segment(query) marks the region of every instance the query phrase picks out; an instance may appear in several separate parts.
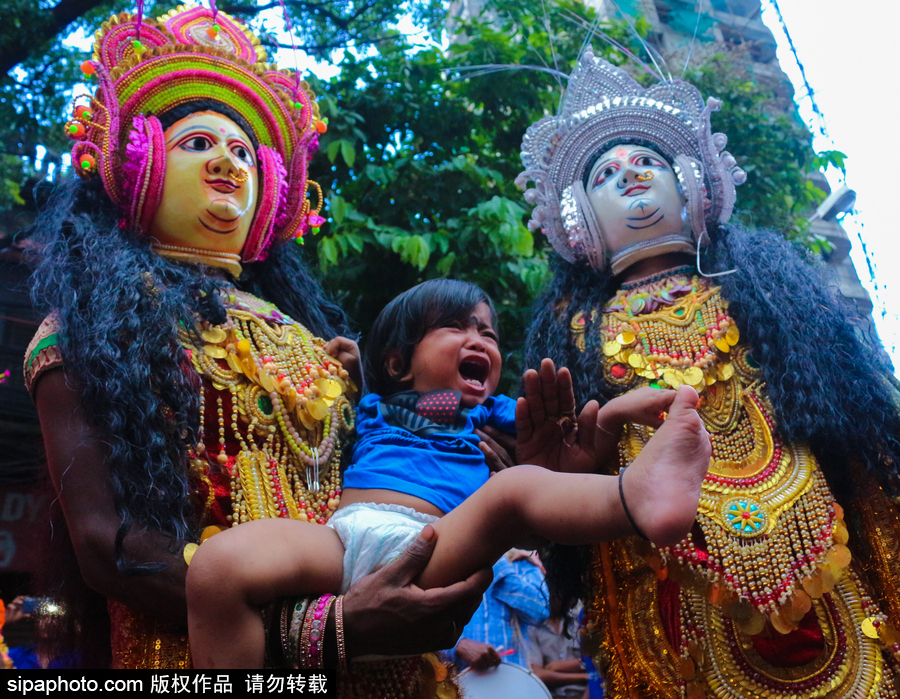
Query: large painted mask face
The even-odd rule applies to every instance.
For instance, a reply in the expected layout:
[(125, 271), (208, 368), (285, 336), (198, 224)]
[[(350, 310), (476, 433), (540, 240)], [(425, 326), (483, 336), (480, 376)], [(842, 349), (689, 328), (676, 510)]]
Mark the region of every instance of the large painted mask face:
[(591, 168), (585, 188), (588, 201), (591, 207), (613, 267), (613, 271), (617, 273), (636, 261), (676, 249), (691, 252), (690, 233), (684, 220), (684, 200), (676, 177), (671, 167), (658, 152), (642, 146), (624, 144), (612, 148), (601, 155)]
[(248, 235), (256, 209), (259, 187), (259, 177), (255, 151), (247, 134), (231, 119), (213, 112), (199, 112), (176, 122), (165, 131), (166, 169), (162, 200), (150, 227), (149, 235), (163, 244), (221, 253), (240, 254)]

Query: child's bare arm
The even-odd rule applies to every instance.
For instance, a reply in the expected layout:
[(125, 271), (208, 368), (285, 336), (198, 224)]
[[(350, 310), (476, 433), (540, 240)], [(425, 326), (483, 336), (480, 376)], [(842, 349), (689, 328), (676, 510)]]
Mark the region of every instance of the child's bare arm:
[(499, 472), (460, 505), (433, 524), (439, 536), (434, 556), (418, 580), (422, 587), (445, 585), (500, 557), (509, 548), (527, 537), (538, 536), (567, 545), (582, 545), (640, 533), (659, 546), (670, 546), (678, 542), (689, 530), (695, 519), (702, 481), (708, 470), (711, 451), (709, 436), (696, 409), (698, 397), (693, 387), (681, 386), (670, 406), (667, 420), (620, 477), (581, 473), (554, 473), (536, 466), (520, 466)]

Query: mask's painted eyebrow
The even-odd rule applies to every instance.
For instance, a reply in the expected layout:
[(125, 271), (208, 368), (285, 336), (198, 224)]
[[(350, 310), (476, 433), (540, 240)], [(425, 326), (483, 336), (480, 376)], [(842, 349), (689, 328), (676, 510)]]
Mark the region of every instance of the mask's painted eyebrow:
[(621, 159), (617, 157), (611, 157), (604, 160), (597, 162), (593, 167), (592, 172), (596, 173), (597, 172), (607, 165), (613, 162), (620, 161)]
[(173, 135), (166, 143), (170, 143), (176, 140), (183, 134), (188, 131), (193, 130), (203, 131), (215, 137), (218, 135), (212, 128), (200, 125), (190, 125), (185, 127)]
[(626, 156), (622, 157), (615, 155), (599, 161), (592, 167), (593, 171), (597, 171), (609, 163), (619, 161), (630, 161), (636, 156), (646, 155), (662, 161), (665, 159), (660, 155), (653, 152), (648, 149), (636, 149)]
[(630, 160), (637, 156), (643, 156), (645, 155), (661, 161), (661, 162), (665, 162), (665, 158), (658, 154), (653, 152), (648, 149), (643, 150), (636, 150), (631, 153), (628, 160)]
[(228, 141), (233, 140), (239, 141), (243, 145), (245, 145), (248, 149), (252, 149), (249, 140), (243, 136), (237, 133), (227, 134), (226, 138)]

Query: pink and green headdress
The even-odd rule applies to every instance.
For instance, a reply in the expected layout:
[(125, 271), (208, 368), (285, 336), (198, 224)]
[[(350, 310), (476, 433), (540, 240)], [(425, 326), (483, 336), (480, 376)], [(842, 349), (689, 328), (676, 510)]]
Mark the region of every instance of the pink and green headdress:
[[(257, 37), (228, 14), (197, 6), (181, 6), (156, 20), (125, 13), (109, 18), (96, 33), (92, 59), (82, 65), (83, 72), (97, 80), (97, 88), (89, 103), (77, 106), (72, 120), (66, 126), (67, 134), (78, 141), (72, 150), (73, 166), (82, 177), (99, 176), (109, 197), (121, 210), (126, 224), (137, 232), (147, 231), (161, 200), (165, 173), (164, 131), (156, 116), (187, 102), (211, 100), (225, 104), (248, 123), (259, 143), (257, 155), (262, 183), (257, 211), (241, 257), (244, 262), (263, 260), (274, 241), (299, 238), (322, 221), (318, 214), (322, 205), (321, 188), (307, 178), (308, 162), (318, 146), (318, 135), (326, 129), (309, 85), (295, 73), (266, 62), (267, 56)], [(315, 207), (307, 196), (308, 190), (316, 190)]]

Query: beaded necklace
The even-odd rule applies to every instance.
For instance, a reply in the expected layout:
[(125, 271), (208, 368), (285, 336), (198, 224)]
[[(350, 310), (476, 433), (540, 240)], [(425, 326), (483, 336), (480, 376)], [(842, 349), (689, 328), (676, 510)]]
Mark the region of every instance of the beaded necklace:
[[(690, 536), (665, 552), (664, 557), (687, 567), (708, 584), (721, 584), (736, 597), (748, 600), (756, 612), (754, 618), (775, 614), (793, 598), (805, 597), (799, 581), (818, 574), (822, 565), (833, 563), (842, 571), (851, 561), (844, 541), (831, 541), (836, 527), (843, 526), (834, 511), (835, 503), (807, 448), (787, 446), (777, 436), (770, 406), (761, 391), (760, 372), (749, 359), (746, 347), (738, 346), (740, 334), (718, 289), (695, 276), (680, 275), (625, 290), (607, 305), (601, 327), (605, 378), (628, 389), (645, 381), (656, 388), (692, 385), (704, 395), (700, 413), (713, 439), (713, 456), (702, 490), (698, 513), (707, 551), (699, 555)], [(652, 435), (651, 429), (630, 425), (622, 442), (624, 464), (631, 463)], [(654, 296), (666, 302), (664, 307), (651, 310), (646, 301)], [(795, 556), (796, 542), (802, 542), (803, 555)], [(768, 556), (773, 559), (761, 566), (760, 559)], [(816, 592), (816, 582), (807, 583)]]
[[(649, 379), (654, 387), (677, 387), (684, 384), (692, 385), (700, 392), (717, 381), (730, 379), (734, 371), (731, 361), (723, 361), (740, 339), (739, 329), (727, 313), (727, 304), (720, 296), (717, 288), (710, 288), (705, 280), (678, 275), (621, 291), (605, 308), (602, 329), (602, 351), (607, 360), (606, 378), (614, 384), (629, 384), (636, 376)], [(584, 326), (584, 317), (580, 313), (572, 320), (573, 331)]]
[[(245, 293), (233, 292), (226, 300), (228, 322), (215, 327), (203, 322), (197, 327), (202, 343), (196, 343), (188, 332), (180, 331), (180, 340), (189, 351), (193, 367), (219, 391), (227, 391), (231, 397), (231, 435), (240, 446), (237, 455), (226, 454), (226, 423), (222, 398), (217, 396), (219, 451), (214, 458), (231, 476), (232, 525), (267, 517), (281, 517), (324, 523), (337, 508), (340, 497), (340, 437), (353, 428), (353, 413), (346, 394), (355, 390), (345, 369), (324, 351), (324, 342), (278, 311), (275, 306)], [(202, 436), (193, 458), (195, 469), (204, 474), (209, 465)]]
[(239, 278), (242, 272), (241, 260), (240, 255), (221, 252), (215, 252), (194, 248), (180, 246), (168, 245), (156, 242), (152, 245), (152, 249), (160, 255), (179, 262), (196, 263), (227, 270), (235, 279)]

